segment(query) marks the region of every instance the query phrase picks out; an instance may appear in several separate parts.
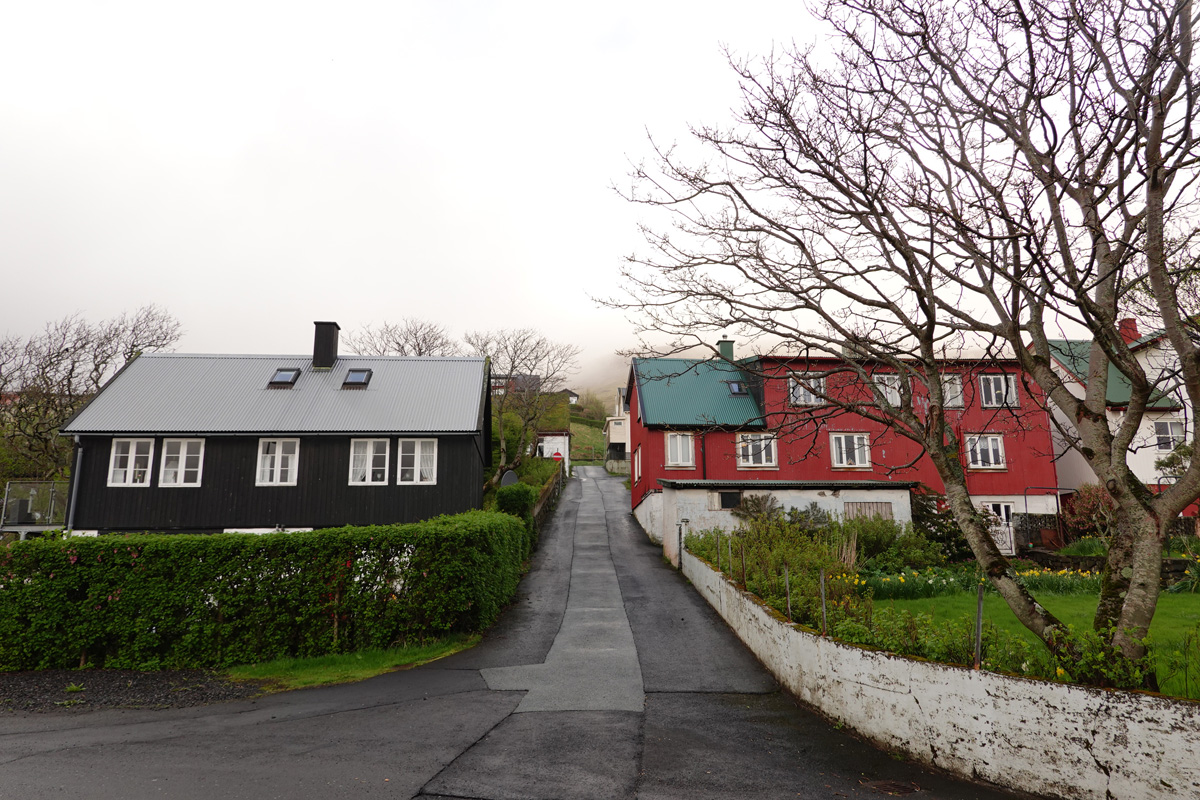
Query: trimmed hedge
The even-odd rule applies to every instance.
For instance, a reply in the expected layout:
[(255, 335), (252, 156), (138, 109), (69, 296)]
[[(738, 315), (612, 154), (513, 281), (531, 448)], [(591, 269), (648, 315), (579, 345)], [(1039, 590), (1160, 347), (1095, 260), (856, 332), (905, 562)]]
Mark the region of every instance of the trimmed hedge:
[(303, 657), (394, 645), (402, 641), (453, 631), (481, 630), (491, 625), (514, 594), (533, 541), (520, 519), (501, 513), (474, 511), (413, 524), (332, 529), (307, 533), (199, 535), (140, 535), (19, 542), (0, 552), (0, 670), (66, 668), (86, 665), (113, 668), (213, 668), (285, 657)]

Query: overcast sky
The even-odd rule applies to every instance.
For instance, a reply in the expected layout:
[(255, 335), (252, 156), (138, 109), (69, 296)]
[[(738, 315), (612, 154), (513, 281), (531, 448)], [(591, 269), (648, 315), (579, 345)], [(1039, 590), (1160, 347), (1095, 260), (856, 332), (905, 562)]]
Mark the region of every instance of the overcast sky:
[(26, 336), (73, 310), (95, 320), (157, 302), (184, 324), (181, 352), (293, 353), (310, 349), (313, 319), (335, 319), (344, 329), (409, 316), (439, 322), (453, 331), (527, 325), (585, 348), (578, 388), (606, 388), (622, 375), (614, 350), (632, 344), (631, 329), (619, 313), (597, 308), (589, 296), (613, 294), (622, 257), (638, 247), (637, 210), (615, 195), (612, 184), (627, 185), (628, 162), (648, 156), (647, 129), (665, 143), (686, 137), (686, 123), (724, 123), (737, 103), (737, 86), (720, 47), (751, 55), (813, 35), (800, 2), (609, 2), (604, 4), (483, 2), (110, 2), (12, 4), (0, 34), (0, 247), (5, 266), (0, 331)]

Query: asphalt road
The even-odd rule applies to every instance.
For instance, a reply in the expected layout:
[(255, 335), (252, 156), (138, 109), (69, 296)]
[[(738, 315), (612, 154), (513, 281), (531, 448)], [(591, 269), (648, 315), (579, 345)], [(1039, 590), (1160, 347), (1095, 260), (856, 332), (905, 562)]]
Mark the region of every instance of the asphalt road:
[(300, 691), (244, 702), (174, 711), (108, 711), (0, 718), (0, 799), (52, 798), (330, 798), (353, 797), (526, 799), (643, 798), (803, 798), (884, 797), (919, 788), (911, 797), (959, 799), (1012, 797), (923, 770), (862, 743), (794, 703), (633, 523), (622, 481), (597, 468), (582, 468), (584, 477), (570, 481), (515, 603), (479, 646), (442, 661), (352, 685)]

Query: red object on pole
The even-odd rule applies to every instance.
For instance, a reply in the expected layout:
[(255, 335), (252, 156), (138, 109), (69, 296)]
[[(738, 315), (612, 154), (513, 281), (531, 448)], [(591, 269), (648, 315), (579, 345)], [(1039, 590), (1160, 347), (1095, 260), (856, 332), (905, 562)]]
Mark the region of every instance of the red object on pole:
[(557, 462), (561, 462), (563, 458), (562, 453), (557, 451), (552, 455), (553, 459)]

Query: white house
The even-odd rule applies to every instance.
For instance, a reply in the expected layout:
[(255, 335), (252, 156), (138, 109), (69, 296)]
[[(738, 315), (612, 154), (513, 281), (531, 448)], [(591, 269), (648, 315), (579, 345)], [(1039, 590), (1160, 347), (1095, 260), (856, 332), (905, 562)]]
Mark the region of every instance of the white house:
[[(1170, 453), (1185, 440), (1193, 416), (1186, 395), (1173, 377), (1178, 368), (1178, 358), (1162, 330), (1142, 336), (1134, 319), (1120, 321), (1120, 332), (1151, 382), (1161, 388), (1152, 398), (1130, 449), (1128, 464), (1137, 478), (1153, 488), (1170, 482), (1172, 477), (1154, 463)], [(1050, 340), (1054, 360), (1053, 366), (1073, 395), (1082, 399), (1085, 395), (1091, 340)], [(1060, 487), (1073, 490), (1086, 483), (1096, 483), (1098, 479), (1081, 454), (1070, 447), (1062, 433), (1055, 430), (1054, 441)], [(1107, 412), (1110, 424), (1114, 429), (1125, 413), (1131, 394), (1130, 382), (1113, 366), (1109, 366)], [(1051, 407), (1056, 422), (1068, 430), (1073, 430), (1073, 422), (1056, 407)]]
[(613, 415), (606, 417), (603, 430), (605, 438), (606, 452), (606, 460), (613, 461), (624, 461), (628, 459), (629, 429), (629, 413), (626, 396), (626, 387), (621, 387), (617, 389)]

